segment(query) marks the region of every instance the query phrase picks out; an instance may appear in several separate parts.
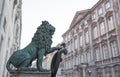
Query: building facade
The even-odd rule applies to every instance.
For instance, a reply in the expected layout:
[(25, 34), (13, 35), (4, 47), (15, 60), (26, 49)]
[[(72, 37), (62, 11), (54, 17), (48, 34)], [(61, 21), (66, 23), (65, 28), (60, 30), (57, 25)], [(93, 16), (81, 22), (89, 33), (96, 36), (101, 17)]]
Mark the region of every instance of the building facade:
[(43, 60), (43, 65), (42, 63), (43, 67), (44, 68), (48, 70), (52, 69), (49, 67), (51, 67), (51, 63), (53, 56), (55, 53), (54, 51), (53, 53), (51, 53), (45, 56), (45, 58)]
[(21, 35), (22, 24), (20, 23), (22, 22), (21, 17), (22, 17), (21, 14), (21, 6), (22, 2), (21, 1), (23, 0), (0, 0), (0, 63), (1, 61), (0, 66), (0, 77), (9, 77), (9, 74), (6, 68), (6, 63), (11, 54), (16, 50), (19, 49), (20, 45)]
[(67, 43), (68, 55), (64, 56), (63, 58), (64, 58), (62, 62), (64, 68), (60, 71), (63, 72), (64, 72), (64, 76), (67, 77), (120, 77), (120, 35), (120, 0), (100, 0), (90, 9), (89, 9), (81, 11), (77, 11), (69, 28), (63, 35), (63, 42)]

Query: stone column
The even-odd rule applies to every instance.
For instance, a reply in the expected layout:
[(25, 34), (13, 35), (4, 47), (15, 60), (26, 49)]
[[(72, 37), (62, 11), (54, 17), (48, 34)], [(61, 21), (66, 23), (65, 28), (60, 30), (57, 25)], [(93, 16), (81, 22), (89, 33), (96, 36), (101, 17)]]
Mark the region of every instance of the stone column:
[(83, 70), (82, 69), (83, 73), (83, 77), (86, 77), (86, 67), (89, 65), (86, 63), (81, 63), (82, 68)]
[(86, 77), (86, 74), (85, 67), (83, 67), (83, 77)]
[(112, 77), (115, 77), (115, 71), (113, 67), (112, 68)]
[(102, 72), (103, 73), (103, 77), (106, 77), (105, 70), (104, 68)]

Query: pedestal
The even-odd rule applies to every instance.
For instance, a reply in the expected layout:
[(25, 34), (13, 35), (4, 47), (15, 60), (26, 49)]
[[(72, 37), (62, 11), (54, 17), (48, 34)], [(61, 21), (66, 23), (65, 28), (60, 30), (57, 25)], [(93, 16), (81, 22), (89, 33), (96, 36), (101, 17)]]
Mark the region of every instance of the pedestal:
[(21, 72), (12, 72), (10, 75), (10, 77), (51, 77), (51, 73), (49, 72), (33, 72), (29, 71), (31, 72), (28, 72), (24, 71), (26, 72), (23, 71)]

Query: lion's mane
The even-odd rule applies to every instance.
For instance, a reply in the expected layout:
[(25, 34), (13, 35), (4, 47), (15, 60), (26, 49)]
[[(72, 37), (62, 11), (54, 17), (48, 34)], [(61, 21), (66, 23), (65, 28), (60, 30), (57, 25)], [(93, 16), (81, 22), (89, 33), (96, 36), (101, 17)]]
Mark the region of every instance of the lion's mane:
[(43, 49), (49, 50), (51, 48), (52, 40), (52, 36), (51, 32), (54, 32), (55, 31), (55, 27), (54, 27), (46, 21), (42, 21), (42, 24), (38, 27), (36, 32), (35, 33), (33, 39), (32, 37), (32, 42), (35, 42), (37, 48), (40, 49), (45, 48)]

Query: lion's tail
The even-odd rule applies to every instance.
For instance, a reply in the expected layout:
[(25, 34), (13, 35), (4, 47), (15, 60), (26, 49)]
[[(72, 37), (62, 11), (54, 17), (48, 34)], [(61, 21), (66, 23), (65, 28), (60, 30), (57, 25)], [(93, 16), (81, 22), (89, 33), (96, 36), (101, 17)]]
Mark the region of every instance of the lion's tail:
[(13, 70), (10, 68), (11, 61), (10, 60), (10, 59), (9, 59), (6, 65), (7, 70), (10, 72)]

